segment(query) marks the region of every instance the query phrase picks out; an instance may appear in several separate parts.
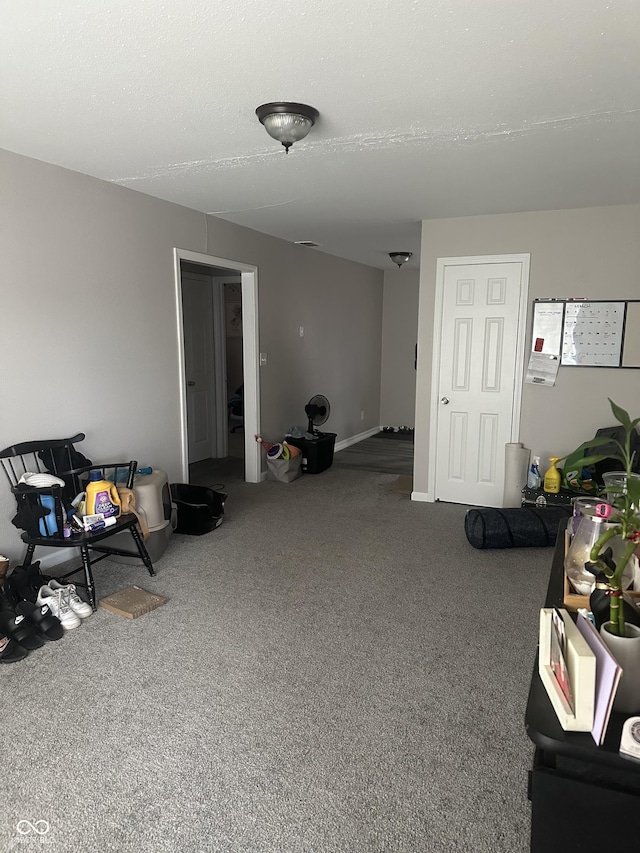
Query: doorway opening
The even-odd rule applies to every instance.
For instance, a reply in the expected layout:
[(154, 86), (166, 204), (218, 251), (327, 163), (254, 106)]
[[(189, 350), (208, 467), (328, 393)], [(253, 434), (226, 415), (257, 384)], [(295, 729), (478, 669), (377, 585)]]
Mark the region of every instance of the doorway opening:
[(257, 310), (257, 267), (209, 255), (174, 248), (174, 256), (181, 412), (182, 477), (184, 481), (207, 486), (235, 477), (254, 483), (262, 481), (260, 449), (253, 437), (259, 430), (258, 317)]

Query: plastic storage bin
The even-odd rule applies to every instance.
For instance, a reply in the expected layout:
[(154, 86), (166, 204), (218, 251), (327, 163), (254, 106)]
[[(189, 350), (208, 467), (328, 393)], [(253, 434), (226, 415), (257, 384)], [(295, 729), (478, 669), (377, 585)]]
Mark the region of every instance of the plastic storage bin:
[(224, 507), (227, 495), (207, 487), (186, 484), (174, 483), (170, 486), (172, 498), (177, 508), (177, 523), (176, 532), (191, 535), (201, 535), (212, 531), (222, 523), (224, 515)]
[(335, 441), (338, 434), (330, 433), (317, 433), (317, 437), (313, 439), (286, 437), (287, 443), (296, 446), (301, 450), (303, 455), (302, 466), (302, 470), (307, 473), (314, 474), (322, 472), (331, 466), (333, 461)]

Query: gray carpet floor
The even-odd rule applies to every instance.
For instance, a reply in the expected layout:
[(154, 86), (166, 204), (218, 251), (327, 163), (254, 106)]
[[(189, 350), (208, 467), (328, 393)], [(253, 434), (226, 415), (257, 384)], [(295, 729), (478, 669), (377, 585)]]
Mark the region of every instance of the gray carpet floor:
[[(0, 850), (48, 849), (67, 853), (209, 851), (260, 853), (416, 852), (523, 853), (528, 850), (529, 812), (526, 790), (533, 749), (524, 732), (523, 717), (552, 549), (475, 551), (463, 534), (464, 506), (416, 503), (388, 491), (396, 477), (335, 466), (319, 475), (306, 475), (291, 484), (229, 482), (225, 522), (215, 531), (202, 537), (174, 535), (152, 579), (143, 568), (104, 561), (94, 568), (99, 599), (133, 583), (169, 598), (165, 605), (133, 621), (101, 609), (78, 628), (1, 671), (2, 752)], [(42, 837), (18, 833), (19, 821), (50, 827)]]

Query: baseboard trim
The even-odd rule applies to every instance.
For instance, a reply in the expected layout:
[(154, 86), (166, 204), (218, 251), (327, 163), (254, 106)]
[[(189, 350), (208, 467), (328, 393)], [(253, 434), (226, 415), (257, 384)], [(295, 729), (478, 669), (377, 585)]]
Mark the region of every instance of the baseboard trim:
[(429, 493), (414, 491), (411, 494), (411, 500), (414, 501), (429, 502), (433, 502), (433, 498), (431, 497)]
[(382, 428), (378, 426), (356, 435), (355, 435), (336, 443), (334, 448), (334, 452), (338, 452), (365, 439), (378, 434)]

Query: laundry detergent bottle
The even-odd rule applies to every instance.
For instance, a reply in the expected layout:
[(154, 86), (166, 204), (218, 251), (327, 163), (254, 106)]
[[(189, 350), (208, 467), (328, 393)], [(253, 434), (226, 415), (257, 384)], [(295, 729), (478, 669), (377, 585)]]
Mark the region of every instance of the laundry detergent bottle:
[(118, 517), (121, 513), (121, 502), (116, 487), (113, 482), (103, 479), (103, 473), (100, 471), (91, 471), (89, 483), (87, 484), (86, 491), (85, 514), (87, 515), (102, 514), (105, 518), (114, 517)]

